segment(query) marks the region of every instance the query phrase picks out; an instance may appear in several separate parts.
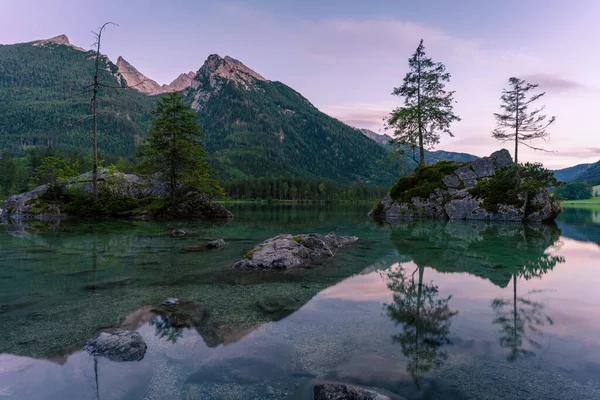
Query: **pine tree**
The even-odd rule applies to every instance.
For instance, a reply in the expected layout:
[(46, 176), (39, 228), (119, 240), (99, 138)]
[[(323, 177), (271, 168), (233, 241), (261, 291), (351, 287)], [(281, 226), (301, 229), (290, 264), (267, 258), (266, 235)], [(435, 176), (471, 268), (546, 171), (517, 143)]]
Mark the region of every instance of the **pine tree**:
[(529, 112), (529, 106), (546, 94), (544, 92), (530, 95), (529, 93), (540, 85), (528, 83), (521, 79), (511, 77), (509, 80), (510, 89), (503, 89), (501, 98), (502, 102), (501, 107), (503, 113), (494, 113), (498, 125), (492, 133), (493, 137), (503, 142), (509, 141), (514, 139), (515, 143), (514, 161), (518, 164), (518, 154), (519, 144), (522, 144), (532, 149), (545, 151), (542, 148), (534, 147), (526, 142), (536, 139), (546, 139), (549, 135), (547, 128), (557, 119), (553, 116), (548, 120), (547, 115), (540, 113), (544, 110), (545, 106)]
[(452, 137), (454, 136), (450, 130), (450, 124), (455, 121), (460, 121), (459, 117), (453, 113), (453, 99), (454, 91), (445, 91), (445, 82), (449, 82), (450, 76), (443, 63), (436, 63), (426, 56), (422, 39), (415, 52), (409, 60), (410, 71), (405, 76), (402, 86), (395, 88), (392, 94), (404, 97), (404, 106), (396, 109), (390, 114), (386, 121), (388, 129), (394, 129), (394, 135), (393, 144), (409, 144), (413, 149), (419, 147), (419, 164), (425, 164), (425, 147), (431, 147), (439, 143), (440, 133), (447, 133)]
[(196, 122), (196, 116), (192, 109), (184, 103), (182, 95), (176, 93), (172, 93), (161, 99), (155, 112), (156, 118), (153, 122), (148, 139), (140, 147), (138, 155), (142, 160), (137, 167), (142, 174), (155, 176), (159, 180), (168, 183), (170, 202), (174, 201), (178, 187), (183, 184), (192, 186), (202, 191), (209, 196), (219, 194), (222, 190), (216, 181), (211, 177), (213, 173), (207, 161), (208, 156), (203, 144), (201, 128)]

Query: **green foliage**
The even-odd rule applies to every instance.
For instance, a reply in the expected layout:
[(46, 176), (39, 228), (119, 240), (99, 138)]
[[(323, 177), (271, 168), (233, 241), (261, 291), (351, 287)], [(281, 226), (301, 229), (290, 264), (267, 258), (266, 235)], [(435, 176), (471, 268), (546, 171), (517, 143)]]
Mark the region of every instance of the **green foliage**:
[(173, 201), (177, 188), (181, 185), (189, 185), (199, 189), (209, 196), (213, 196), (221, 193), (221, 189), (217, 182), (212, 178), (213, 172), (207, 161), (208, 156), (202, 142), (202, 135), (200, 127), (196, 122), (196, 116), (192, 109), (183, 102), (183, 97), (176, 93), (172, 93), (160, 100), (156, 112), (156, 118), (153, 122), (150, 135), (144, 143), (140, 146), (138, 154), (142, 161), (138, 164), (137, 168), (142, 174), (154, 176), (168, 184), (171, 202)]
[(299, 236), (296, 236), (291, 239), (289, 239), (297, 243), (302, 243), (304, 241), (303, 237)]
[(390, 190), (390, 194), (393, 199), (398, 202), (408, 202), (414, 197), (425, 199), (438, 188), (444, 187), (443, 178), (452, 173), (462, 165), (452, 161), (441, 161), (430, 166), (426, 165), (421, 165), (409, 176), (401, 178), (398, 181)]
[(425, 164), (425, 148), (439, 144), (440, 132), (453, 136), (450, 130), (450, 123), (461, 120), (453, 111), (453, 91), (447, 92), (445, 88), (445, 82), (449, 82), (451, 76), (446, 70), (444, 64), (434, 62), (426, 56), (422, 39), (415, 52), (409, 60), (410, 71), (406, 75), (401, 86), (394, 89), (393, 94), (404, 97), (404, 106), (396, 109), (390, 114), (387, 120), (387, 127), (394, 130), (394, 144), (407, 145), (420, 150), (419, 164)]
[(377, 203), (372, 210), (372, 215), (377, 216), (382, 215), (384, 212), (385, 211), (383, 203), (381, 201)]
[(570, 183), (561, 188), (556, 191), (556, 194), (566, 200), (574, 200), (591, 199), (593, 196), (593, 186), (587, 184), (583, 182), (577, 182), (573, 183)]
[(38, 185), (48, 184), (51, 187), (56, 187), (66, 183), (67, 179), (78, 175), (80, 165), (77, 161), (71, 166), (68, 161), (57, 156), (46, 156), (41, 161), (41, 165), (35, 169), (35, 175)]
[(500, 204), (506, 204), (521, 207), (526, 204), (528, 197), (541, 189), (558, 186), (560, 185), (554, 176), (553, 172), (546, 169), (539, 163), (527, 163), (523, 165), (515, 165), (502, 168), (489, 178), (479, 181), (476, 186), (470, 189), (469, 193), (476, 197), (483, 198), (484, 202), (483, 205), (486, 210), (492, 212), (497, 212)]
[(225, 183), (224, 187), (227, 194), (232, 200), (255, 200), (260, 199), (310, 201), (322, 201), (335, 202), (339, 201), (352, 202), (376, 200), (384, 196), (387, 191), (387, 187), (379, 186), (373, 186), (362, 183), (357, 183), (346, 185), (339, 185), (327, 180), (288, 178), (260, 178), (239, 180)]
[(128, 217), (138, 215), (151, 215), (165, 207), (165, 201), (157, 197), (150, 196), (139, 199), (129, 196), (119, 196), (114, 194), (104, 186), (99, 186), (99, 201), (94, 202), (91, 193), (85, 193), (81, 188), (65, 190), (61, 189), (60, 195), (56, 198), (50, 198), (46, 196), (40, 199), (40, 203), (55, 204), (59, 205), (62, 211), (67, 214), (74, 217), (85, 218)]

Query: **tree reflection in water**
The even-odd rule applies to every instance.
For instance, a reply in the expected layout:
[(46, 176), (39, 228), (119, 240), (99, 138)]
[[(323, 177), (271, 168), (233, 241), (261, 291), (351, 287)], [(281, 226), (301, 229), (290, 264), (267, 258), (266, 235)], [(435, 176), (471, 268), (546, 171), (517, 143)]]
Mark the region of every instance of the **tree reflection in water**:
[(510, 349), (509, 359), (516, 359), (535, 349), (542, 326), (553, 324), (552, 319), (544, 313), (544, 304), (532, 299), (534, 292), (518, 297), (517, 282), (520, 278), (527, 280), (542, 276), (565, 259), (546, 251), (559, 243), (561, 232), (555, 225), (496, 223), (469, 221), (408, 221), (395, 223), (390, 239), (400, 254), (410, 257), (418, 267), (412, 275), (403, 269), (388, 272), (388, 287), (393, 293), (393, 303), (386, 306), (388, 315), (398, 324), (402, 324), (403, 332), (394, 336), (394, 340), (401, 345), (403, 354), (409, 359), (408, 369), (418, 388), (425, 373), (441, 366), (448, 356), (441, 348), (448, 342), (451, 317), (458, 313), (449, 308), (450, 297), (439, 297), (438, 287), (432, 283), (423, 283), (423, 272), (425, 267), (446, 273), (466, 273), (483, 278), (501, 288), (507, 287), (513, 280), (513, 295), (511, 299), (495, 299), (490, 303), (496, 314), (495, 323), (501, 326), (501, 345)]
[[(410, 374), (416, 386), (420, 391), (421, 381), (426, 373), (441, 366), (447, 358), (447, 353), (441, 349), (443, 345), (450, 343), (448, 336), (451, 323), (450, 319), (459, 312), (450, 309), (449, 303), (451, 296), (440, 298), (438, 287), (432, 282), (423, 284), (424, 267), (418, 267), (410, 276), (403, 267), (387, 272), (388, 287), (393, 293), (393, 303), (385, 305), (388, 316), (398, 325), (402, 323), (402, 332), (393, 336), (393, 340), (401, 345), (403, 355), (408, 359), (407, 370)], [(418, 272), (418, 279), (414, 278)]]
[(155, 335), (161, 339), (166, 338), (167, 342), (175, 343), (182, 337), (183, 331), (182, 327), (176, 323), (174, 319), (166, 315), (161, 315), (149, 321), (150, 325), (155, 327)]
[(492, 300), (491, 306), (496, 313), (496, 317), (493, 322), (501, 326), (499, 343), (510, 351), (507, 357), (508, 361), (515, 361), (521, 358), (526, 358), (534, 355), (534, 350), (542, 347), (539, 340), (543, 335), (542, 327), (554, 324), (552, 318), (544, 312), (545, 306), (542, 302), (532, 300), (532, 296), (541, 292), (539, 291), (531, 291), (522, 296), (518, 296), (517, 284), (519, 279), (529, 280), (533, 278), (540, 278), (546, 273), (552, 270), (557, 264), (565, 261), (563, 257), (544, 254), (536, 260), (530, 261), (512, 276), (513, 286), (513, 295), (512, 299), (497, 298)]

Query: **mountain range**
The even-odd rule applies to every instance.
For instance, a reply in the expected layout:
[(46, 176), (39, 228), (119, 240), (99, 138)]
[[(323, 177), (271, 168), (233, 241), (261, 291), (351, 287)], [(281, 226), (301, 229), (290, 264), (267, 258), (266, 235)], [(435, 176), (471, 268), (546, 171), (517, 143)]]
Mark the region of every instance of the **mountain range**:
[[(136, 147), (148, 132), (156, 103), (164, 93), (179, 92), (197, 113), (205, 135), (205, 144), (214, 165), (223, 179), (232, 180), (267, 176), (274, 177), (325, 178), (338, 183), (361, 182), (387, 185), (397, 180), (397, 171), (377, 162), (390, 153), (389, 137), (351, 127), (321, 112), (298, 92), (283, 83), (269, 80), (232, 57), (209, 56), (198, 71), (182, 73), (169, 85), (161, 85), (147, 77), (121, 56), (114, 63), (106, 56), (101, 57), (101, 80), (106, 85), (100, 88), (99, 119), (99, 148), (102, 155), (133, 157)], [(26, 43), (0, 46), (0, 152), (19, 154), (28, 148), (50, 146), (65, 152), (90, 154), (90, 85), (94, 67), (93, 58), (95, 53), (72, 45), (65, 34), (53, 38)], [(469, 161), (477, 157), (467, 154), (436, 151), (427, 153), (428, 163), (446, 159)]]

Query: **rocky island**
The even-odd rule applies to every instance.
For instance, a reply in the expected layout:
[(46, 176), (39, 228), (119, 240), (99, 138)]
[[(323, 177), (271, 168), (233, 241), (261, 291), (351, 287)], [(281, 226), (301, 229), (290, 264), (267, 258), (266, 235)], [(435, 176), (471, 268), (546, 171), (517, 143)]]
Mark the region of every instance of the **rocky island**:
[(169, 196), (167, 184), (131, 174), (101, 170), (98, 177), (99, 201), (95, 203), (91, 202), (92, 184), (92, 174), (88, 172), (59, 185), (41, 185), (30, 191), (8, 197), (2, 218), (13, 219), (27, 219), (46, 220), (85, 217), (137, 218), (142, 219), (150, 218), (163, 220), (188, 218), (205, 219), (232, 218), (233, 214), (220, 204), (210, 200), (201, 192), (195, 188), (183, 185), (179, 185), (177, 200), (173, 202), (168, 201)]
[(485, 157), (466, 163), (459, 163), (451, 161), (442, 161), (432, 165), (423, 165), (417, 168), (412, 175), (401, 178), (384, 199), (376, 205), (370, 213), (373, 218), (389, 220), (411, 219), (470, 220), (506, 221), (530, 221), (541, 222), (554, 221), (561, 211), (559, 201), (548, 192), (547, 187), (552, 183), (546, 171), (537, 164), (516, 165), (507, 150), (503, 149)]

